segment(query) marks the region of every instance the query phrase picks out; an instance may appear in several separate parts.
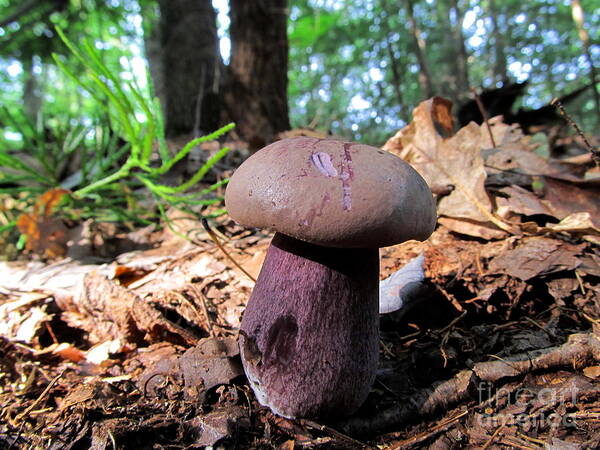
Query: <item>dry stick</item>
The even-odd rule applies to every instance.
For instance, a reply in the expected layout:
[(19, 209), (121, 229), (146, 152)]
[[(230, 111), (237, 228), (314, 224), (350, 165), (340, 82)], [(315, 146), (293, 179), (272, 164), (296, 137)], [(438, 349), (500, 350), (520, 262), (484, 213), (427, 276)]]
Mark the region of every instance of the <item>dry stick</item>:
[(332, 428), (307, 419), (300, 419), (300, 423), (306, 427), (314, 429), (327, 433), (336, 438), (340, 440), (354, 445), (359, 448), (375, 448), (352, 438)]
[(565, 118), (569, 124), (576, 130), (577, 134), (581, 137), (589, 151), (591, 152), (592, 158), (597, 166), (600, 167), (600, 151), (592, 146), (587, 139), (585, 135), (577, 124), (570, 116), (566, 111), (564, 107), (558, 99), (559, 98), (555, 98), (551, 101), (551, 105), (555, 106), (559, 111)]
[(538, 446), (534, 446), (526, 445), (518, 441), (516, 442), (514, 441), (518, 438), (505, 436), (497, 443), (511, 446), (509, 447), (514, 448), (522, 450), (538, 450), (539, 448)]
[(448, 292), (442, 287), (436, 284), (435, 283), (435, 288), (441, 292), (452, 305), (458, 312), (462, 313), (464, 312), (464, 308), (462, 306), (454, 296)]
[(526, 435), (520, 432), (517, 432), (517, 433), (522, 439), (539, 444), (540, 444), (543, 446), (547, 445), (546, 444), (546, 441), (539, 439), (534, 438)]
[(507, 418), (502, 425), (499, 426), (494, 432), (490, 438), (485, 444), (482, 448), (482, 450), (486, 450), (493, 442), (500, 432), (505, 428), (508, 423), (508, 418)]
[(447, 355), (444, 347), (447, 343), (451, 332), (454, 325), (460, 321), (468, 312), (464, 309), (461, 314), (461, 315), (452, 320), (448, 325), (443, 328), (440, 332), (445, 333), (440, 344), (440, 352), (444, 360), (444, 369), (447, 365)]
[(216, 235), (212, 230), (209, 225), (206, 219), (203, 218), (201, 222), (209, 236), (217, 246), (232, 263), (239, 269), (249, 278), (256, 283), (256, 279), (239, 264), (227, 251), (220, 242)]
[(16, 416), (15, 421), (19, 421), (30, 413), (45, 397), (51, 389), (58, 381), (62, 376), (65, 373), (66, 369), (65, 369), (55, 377), (48, 385), (36, 400), (23, 412)]
[(44, 324), (48, 332), (49, 333), (54, 344), (58, 344), (58, 342), (57, 338), (50, 325), (48, 322), (44, 322)]
[(202, 312), (206, 319), (209, 330), (210, 337), (215, 337), (216, 333), (212, 322), (209, 315), (208, 310), (206, 303), (206, 297), (197, 287), (192, 284), (188, 285), (188, 286), (200, 300), (200, 304)]
[(473, 93), (474, 97), (480, 112), (483, 118), (490, 137), (491, 142), (493, 147), (497, 147), (491, 129), (489, 122), (489, 117), (480, 98), (480, 97), (475, 88), (471, 88), (471, 92)]
[[(593, 362), (598, 362), (600, 357), (600, 343), (592, 333), (570, 335), (565, 344), (548, 349), (542, 354), (534, 358), (528, 353), (510, 355), (518, 360), (512, 361), (501, 360), (476, 363), (472, 370), (463, 370), (452, 378), (443, 382), (437, 386), (433, 392), (428, 388), (414, 390), (412, 394), (413, 402), (399, 402), (387, 408), (377, 411), (374, 415), (364, 416), (357, 415), (337, 421), (334, 426), (349, 435), (374, 435), (384, 430), (403, 425), (417, 418), (428, 417), (443, 409), (447, 411), (451, 406), (471, 399), (470, 389), (476, 387), (476, 383), (483, 381), (494, 382), (509, 376), (513, 378), (520, 377), (537, 370), (547, 370), (570, 365), (574, 361), (581, 361), (580, 366)], [(449, 397), (448, 392), (454, 393)]]
[(441, 432), (445, 431), (453, 425), (460, 419), (468, 414), (471, 411), (467, 409), (448, 419), (442, 421), (431, 428), (412, 437), (405, 440), (393, 443), (389, 450), (397, 450), (410, 447), (419, 444)]

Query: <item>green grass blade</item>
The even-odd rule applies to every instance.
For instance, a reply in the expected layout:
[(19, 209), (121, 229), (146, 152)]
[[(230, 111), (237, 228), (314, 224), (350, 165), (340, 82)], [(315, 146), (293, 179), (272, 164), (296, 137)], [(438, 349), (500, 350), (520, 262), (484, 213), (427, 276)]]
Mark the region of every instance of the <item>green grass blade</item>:
[(207, 135), (194, 139), (189, 142), (171, 159), (166, 162), (158, 169), (157, 168), (157, 173), (162, 174), (166, 173), (169, 170), (178, 162), (182, 159), (197, 145), (208, 141), (215, 140), (222, 135), (226, 133), (235, 127), (235, 124), (231, 123), (216, 131)]
[(180, 185), (175, 187), (163, 186), (159, 186), (159, 190), (162, 192), (171, 194), (183, 192), (187, 190), (192, 186), (200, 181), (212, 167), (228, 153), (229, 153), (231, 149), (227, 147), (225, 147), (219, 151), (205, 162), (192, 177), (186, 182)]
[(2, 150), (0, 150), (0, 167), (7, 167), (18, 171), (27, 173), (37, 180), (43, 183), (47, 183), (49, 180), (27, 165), (18, 159), (9, 154)]

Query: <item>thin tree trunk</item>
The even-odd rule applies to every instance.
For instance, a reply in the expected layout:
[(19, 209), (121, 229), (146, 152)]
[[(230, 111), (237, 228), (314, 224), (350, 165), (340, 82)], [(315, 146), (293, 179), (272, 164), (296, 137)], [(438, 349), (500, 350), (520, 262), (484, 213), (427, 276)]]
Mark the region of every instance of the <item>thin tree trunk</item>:
[(464, 100), (469, 97), (468, 53), (466, 49), (462, 28), (464, 17), (460, 8), (457, 0), (449, 0), (449, 14), (454, 16), (454, 24), (450, 17), (449, 18), (451, 26), (456, 57), (457, 83), (457, 98), (460, 100)]
[(404, 121), (407, 121), (408, 115), (403, 104), (403, 97), (401, 87), (402, 83), (400, 63), (399, 62), (395, 55), (394, 46), (390, 38), (391, 32), (388, 22), (388, 19), (391, 15), (388, 7), (389, 5), (387, 0), (381, 0), (381, 8), (384, 13), (384, 18), (383, 16), (381, 22), (385, 35), (385, 40), (386, 50), (388, 54), (389, 61), (392, 74), (392, 85), (398, 106), (400, 107), (401, 117)]
[(164, 114), (166, 114), (166, 101), (164, 89), (164, 71), (162, 41), (162, 36), (160, 24), (160, 13), (157, 2), (153, 1), (143, 1), (139, 0), (138, 2), (141, 8), (141, 15), (143, 19), (143, 27), (144, 49), (148, 63), (150, 75), (152, 81), (153, 93), (160, 101)]
[(221, 62), (217, 32), (215, 11), (210, 0), (159, 0), (160, 17), (152, 35), (146, 37), (147, 51), (156, 92), (161, 100), (165, 116), (165, 133), (168, 138), (191, 133), (196, 135), (212, 131), (220, 125), (220, 117), (219, 92), (215, 88)]
[(413, 0), (409, 0), (406, 2), (407, 8), (408, 22), (410, 31), (414, 41), (414, 46), (417, 59), (420, 67), (419, 76), (419, 82), (424, 93), (427, 98), (434, 96), (434, 90), (431, 76), (426, 56), (426, 44), (417, 25), (414, 14)]
[(251, 148), (256, 149), (270, 142), (275, 134), (290, 128), (287, 95), (288, 42), (287, 37), (287, 0), (230, 0), (230, 15), (231, 61), (229, 67), (229, 78), (225, 95), (225, 101), (229, 116), (237, 123), (236, 131), (249, 143)]
[(498, 18), (499, 18), (499, 13), (494, 0), (489, 0), (490, 17), (492, 22), (492, 35), (494, 39), (495, 60), (494, 69), (494, 74), (497, 81), (501, 81), (504, 83), (508, 82), (508, 73), (506, 64), (505, 45), (502, 35), (502, 30), (500, 30)]
[(572, 16), (577, 28), (579, 36), (584, 48), (584, 52), (590, 66), (590, 77), (592, 84), (596, 108), (596, 113), (598, 117), (598, 121), (600, 122), (600, 94), (597, 86), (598, 80), (590, 49), (590, 39), (584, 24), (584, 13), (579, 0), (571, 0)]

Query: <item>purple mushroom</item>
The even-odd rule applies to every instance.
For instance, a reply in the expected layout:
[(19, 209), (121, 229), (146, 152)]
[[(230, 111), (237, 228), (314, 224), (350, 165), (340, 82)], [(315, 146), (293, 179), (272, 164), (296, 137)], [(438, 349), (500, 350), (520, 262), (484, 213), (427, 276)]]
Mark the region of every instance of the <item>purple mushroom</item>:
[(267, 228), (276, 231), (241, 323), (240, 350), (245, 372), (259, 402), (278, 414), (287, 417), (332, 417), (352, 414), (364, 402), (374, 381), (378, 361), (379, 323), (379, 248), (414, 239), (424, 240), (432, 233), (436, 221), (435, 204), (427, 184), (415, 170), (399, 158), (380, 149), (354, 143), (303, 137), (281, 140), (260, 150), (242, 164), (230, 180), (225, 197), (226, 205), (232, 218), (244, 226)]

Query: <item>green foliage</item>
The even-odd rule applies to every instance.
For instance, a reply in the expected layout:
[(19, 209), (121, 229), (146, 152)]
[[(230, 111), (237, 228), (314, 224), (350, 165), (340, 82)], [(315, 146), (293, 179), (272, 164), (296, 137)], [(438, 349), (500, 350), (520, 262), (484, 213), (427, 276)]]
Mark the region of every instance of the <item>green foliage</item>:
[(327, 37), (328, 33), (342, 18), (340, 12), (327, 12), (321, 14), (309, 15), (299, 18), (295, 21), (291, 32), (288, 37), (290, 42), (294, 47), (303, 48), (313, 47), (318, 42)]
[[(61, 60), (58, 55), (53, 55), (56, 64), (77, 84), (92, 96), (111, 118), (111, 124), (130, 146), (129, 154), (123, 165), (116, 171), (74, 192), (74, 197), (83, 197), (107, 185), (129, 177), (132, 175), (145, 185), (155, 196), (173, 205), (185, 203), (203, 205), (214, 204), (216, 200), (195, 200), (193, 195), (181, 195), (199, 182), (203, 177), (230, 149), (226, 148), (219, 151), (202, 166), (187, 182), (175, 187), (160, 184), (157, 180), (164, 175), (177, 163), (187, 156), (194, 147), (204, 142), (215, 139), (234, 128), (232, 123), (208, 135), (192, 140), (173, 156), (169, 155), (163, 133), (163, 125), (160, 107), (157, 100), (149, 102), (135, 82), (122, 83), (103, 63), (97, 50), (88, 41), (84, 41), (81, 50), (74, 46), (60, 29), (56, 29), (60, 36), (73, 54), (87, 70), (87, 77), (76, 76)], [(151, 167), (151, 160), (155, 143), (159, 143), (157, 151), (161, 161), (158, 167)], [(223, 182), (200, 193), (205, 194), (214, 190)], [(142, 111), (144, 115), (144, 120), (139, 120), (138, 115)]]
[[(153, 196), (161, 213), (169, 206), (196, 213), (196, 208), (218, 203), (221, 199), (207, 196), (226, 183), (226, 179), (193, 193), (187, 192), (197, 186), (206, 174), (230, 149), (223, 148), (206, 161), (190, 179), (176, 186), (165, 185), (161, 179), (196, 146), (204, 142), (216, 139), (233, 128), (232, 123), (215, 132), (191, 141), (172, 156), (165, 143), (160, 106), (157, 100), (151, 101), (146, 93), (133, 81), (125, 82), (114, 75), (102, 61), (100, 51), (86, 40), (79, 46), (74, 45), (61, 30), (57, 29), (58, 34), (84, 70), (76, 75), (59, 55), (53, 54), (55, 62), (79, 88), (96, 102), (96, 109), (102, 113), (94, 126), (71, 125), (71, 120), (55, 121), (60, 126), (50, 127), (51, 121), (40, 119), (37, 124), (32, 124), (24, 113), (15, 114), (3, 107), (0, 121), (7, 123), (22, 136), (24, 150), (12, 152), (0, 148), (0, 182), (6, 187), (3, 192), (13, 194), (29, 205), (35, 203), (36, 195), (54, 187), (73, 189), (69, 201), (63, 204), (63, 213), (78, 218), (94, 217), (106, 220), (145, 223), (156, 213), (141, 206), (139, 188), (146, 188)], [(67, 162), (77, 160), (80, 164), (68, 178), (60, 179)], [(13, 217), (5, 220), (8, 226), (15, 225)]]
[[(290, 5), (289, 37), (290, 41), (289, 99), (292, 125), (313, 127), (378, 145), (410, 119), (412, 109), (425, 98), (419, 82), (420, 70), (408, 24), (407, 3), (394, 0), (360, 0), (349, 2), (335, 0), (294, 0)], [(466, 49), (470, 88), (493, 87), (501, 81), (496, 70), (496, 47), (502, 44), (509, 75), (513, 81), (529, 80), (528, 95), (523, 101), (524, 107), (536, 107), (589, 82), (589, 68), (571, 15), (570, 2), (557, 0), (495, 1), (497, 21), (502, 42), (496, 42), (492, 26), (490, 0), (414, 0), (415, 21), (422, 33), (436, 94), (456, 100), (466, 97), (465, 89), (456, 83), (457, 46), (451, 27), (459, 30)], [(70, 79), (52, 63), (50, 52), (61, 52), (65, 45), (56, 35), (53, 25), (61, 25), (73, 42), (80, 42), (85, 35), (101, 53), (102, 62), (117, 79), (127, 75), (119, 60), (121, 56), (142, 58), (143, 32), (147, 38), (157, 20), (157, 2), (153, 0), (114, 0), (106, 3), (89, 0), (69, 0), (37, 3), (24, 14), (17, 14), (27, 2), (0, 0), (1, 19), (17, 17), (1, 29), (0, 38), (0, 104), (6, 105), (12, 115), (19, 115), (15, 106), (27, 96), (22, 93), (29, 71), (38, 79), (45, 118), (83, 118), (104, 125), (97, 109), (98, 103), (90, 94), (78, 95)], [(567, 106), (571, 115), (588, 133), (599, 127), (590, 89), (575, 102)], [(600, 15), (596, 0), (581, 0), (597, 64)], [(85, 69), (80, 60), (69, 56), (61, 61), (75, 76)], [(5, 69), (11, 65), (21, 65), (24, 71), (18, 75)], [(11, 146), (0, 136), (0, 146)], [(459, 8), (459, 18), (453, 10), (453, 4)]]
[[(292, 123), (296, 126), (311, 124), (339, 135), (379, 145), (410, 119), (411, 111), (425, 96), (419, 83), (421, 72), (415, 53), (414, 41), (408, 26), (406, 3), (392, 0), (364, 0), (348, 2), (313, 0), (291, 2), (289, 96)], [(583, 49), (571, 16), (570, 3), (556, 0), (516, 1), (495, 1), (501, 41), (496, 44), (493, 34), (489, 0), (459, 0), (413, 1), (415, 20), (424, 41), (435, 93), (457, 101), (471, 94), (457, 84), (457, 44), (451, 28), (457, 26), (466, 49), (469, 80), (469, 87), (495, 87), (501, 80), (495, 72), (496, 45), (503, 45), (509, 77), (512, 81), (529, 79), (528, 94), (523, 101), (523, 106), (530, 108), (538, 107), (589, 82), (589, 67), (582, 55)], [(569, 112), (586, 130), (593, 131), (598, 125), (590, 89), (578, 101), (569, 105)], [(581, 0), (593, 45), (600, 35), (600, 12), (594, 0)], [(459, 18), (453, 9), (455, 3), (458, 7)], [(394, 65), (397, 70), (397, 81), (393, 72)]]

